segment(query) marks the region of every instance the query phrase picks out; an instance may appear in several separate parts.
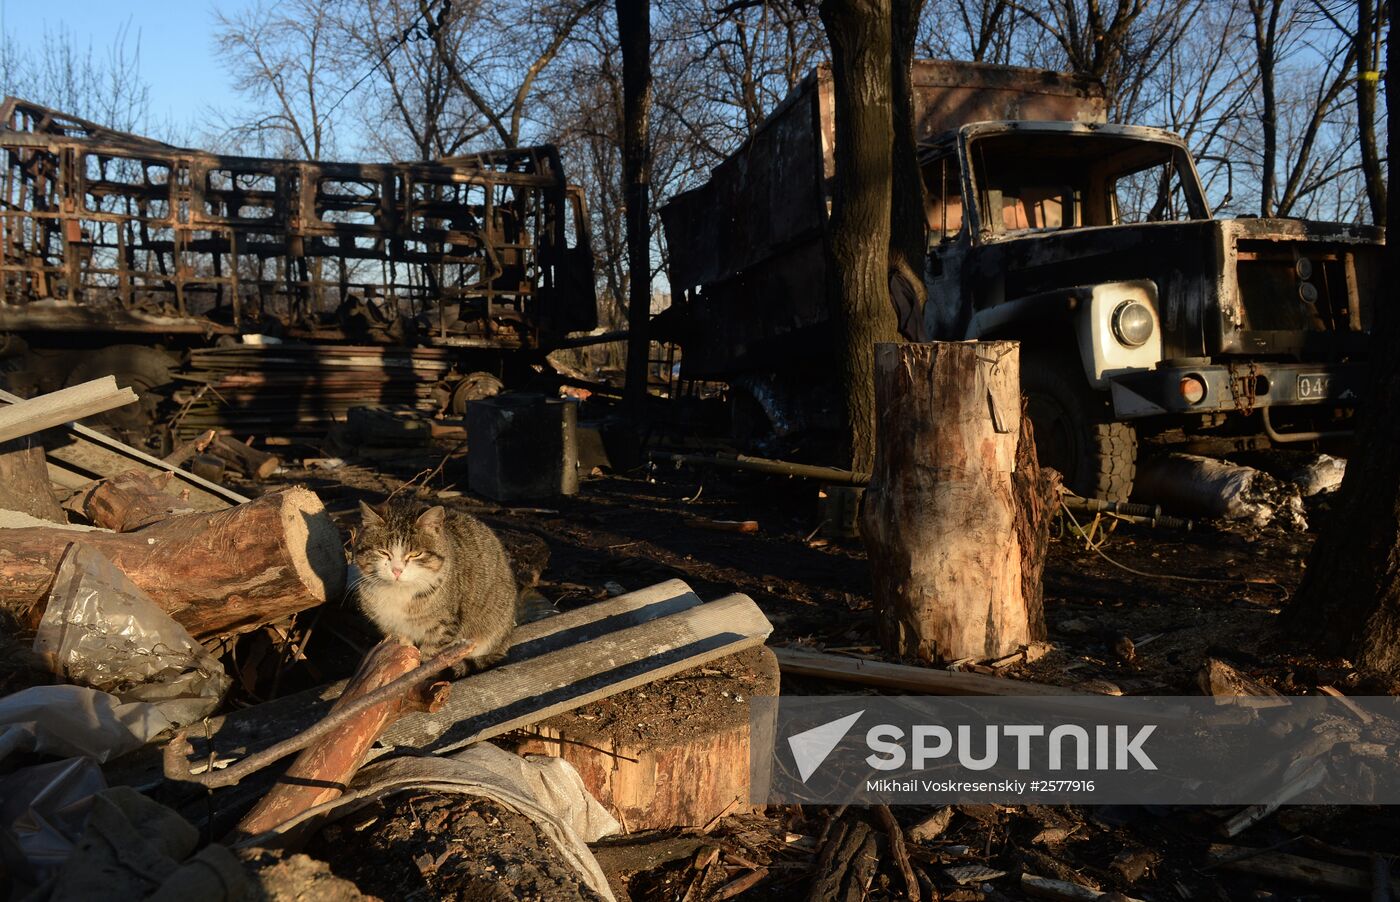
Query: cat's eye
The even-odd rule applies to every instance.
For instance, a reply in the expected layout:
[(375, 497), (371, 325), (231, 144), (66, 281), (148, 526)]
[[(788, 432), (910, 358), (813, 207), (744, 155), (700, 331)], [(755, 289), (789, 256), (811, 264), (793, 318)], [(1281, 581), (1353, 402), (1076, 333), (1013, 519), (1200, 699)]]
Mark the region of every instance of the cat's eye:
[(406, 560), (412, 560), (419, 559), (423, 557), (423, 553), (418, 551), (414, 551), (407, 554), (405, 557)]

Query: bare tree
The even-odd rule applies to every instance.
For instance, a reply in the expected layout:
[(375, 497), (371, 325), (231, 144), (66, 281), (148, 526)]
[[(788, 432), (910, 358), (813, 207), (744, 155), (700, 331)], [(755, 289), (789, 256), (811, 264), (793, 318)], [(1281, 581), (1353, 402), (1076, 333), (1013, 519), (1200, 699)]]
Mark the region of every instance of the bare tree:
[(869, 473), (874, 461), (874, 344), (898, 339), (896, 318), (890, 302), (887, 264), (890, 248), (893, 125), (891, 63), (892, 55), (891, 0), (823, 0), (820, 10), (831, 48), (835, 102), (836, 166), (830, 227), (826, 231), (829, 264), (828, 291), (833, 303), (840, 344), (840, 366), (851, 468)]
[(1018, 60), (1026, 48), (1018, 48), (1016, 42), (1018, 27), (1023, 18), (1012, 0), (936, 0), (927, 4), (917, 44), (917, 50), (922, 56), (949, 59), (961, 59), (1006, 65)]
[(0, 36), (0, 94), (12, 94), (123, 131), (144, 131), (151, 126), (149, 85), (141, 76), (141, 41), (139, 31), (133, 35), (129, 19), (114, 33), (110, 44), (100, 52), (91, 43), (82, 47), (73, 32), (66, 28), (45, 29), (36, 52), (25, 51), (7, 34)]
[(276, 3), (259, 2), (233, 13), (215, 10), (216, 49), (234, 78), (236, 88), (250, 98), (258, 108), (246, 119), (226, 120), (225, 124), (232, 139), (268, 152), (320, 161), (332, 146), (335, 107), (343, 97), (344, 64), (329, 53), (339, 12), (337, 0), (288, 0)]
[[(1346, 656), (1365, 668), (1400, 680), (1400, 421), (1393, 412), (1400, 399), (1400, 357), (1389, 352), (1400, 339), (1400, 311), (1392, 304), (1379, 304), (1373, 337), (1372, 374), (1369, 390), (1358, 413), (1356, 454), (1350, 459), (1332, 516), (1321, 528), (1300, 587), (1285, 612), (1285, 623), (1295, 635), (1320, 653)], [(1400, 247), (1393, 242), (1386, 247), (1387, 285), (1400, 273)], [(1387, 88), (1395, 87), (1400, 53), (1392, 42), (1387, 51)], [(1390, 107), (1387, 118), (1389, 140), (1400, 140), (1400, 111)], [(1393, 191), (1388, 202), (1394, 207), (1398, 198)]]

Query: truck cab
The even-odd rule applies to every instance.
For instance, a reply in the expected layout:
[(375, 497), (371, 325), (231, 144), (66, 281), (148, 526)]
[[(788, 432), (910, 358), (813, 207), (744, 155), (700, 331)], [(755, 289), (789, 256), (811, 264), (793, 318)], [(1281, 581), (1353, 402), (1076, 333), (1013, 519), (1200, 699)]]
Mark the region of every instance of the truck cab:
[(1022, 342), (1022, 383), (1042, 462), (1063, 472), (1068, 487), (1083, 495), (1122, 500), (1131, 492), (1139, 441), (1148, 437), (1265, 434), (1275, 442), (1311, 440), (1334, 433), (1357, 397), (1379, 273), (1383, 233), (1371, 227), (1277, 219), (1214, 220), (1189, 149), (1181, 139), (1163, 130), (1089, 122), (1014, 120), (970, 122), (924, 143), (921, 154), (927, 232), (925, 332), (931, 340), (1012, 339)]

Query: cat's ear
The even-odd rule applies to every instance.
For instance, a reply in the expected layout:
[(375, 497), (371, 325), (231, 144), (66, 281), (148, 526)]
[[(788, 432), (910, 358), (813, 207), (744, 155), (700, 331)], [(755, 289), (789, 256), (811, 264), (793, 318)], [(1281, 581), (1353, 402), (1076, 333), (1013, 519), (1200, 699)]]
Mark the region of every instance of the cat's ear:
[(384, 521), (384, 517), (362, 499), (359, 504), (363, 525), (367, 527), (374, 526), (383, 525)]
[(446, 512), (444, 506), (438, 505), (429, 508), (418, 517), (415, 525), (421, 529), (433, 531), (440, 531), (445, 523)]

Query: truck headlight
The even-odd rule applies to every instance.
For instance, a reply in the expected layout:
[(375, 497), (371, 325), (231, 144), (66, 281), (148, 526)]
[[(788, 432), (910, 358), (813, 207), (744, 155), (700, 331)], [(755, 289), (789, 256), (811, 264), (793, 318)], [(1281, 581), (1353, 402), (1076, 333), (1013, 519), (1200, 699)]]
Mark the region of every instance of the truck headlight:
[(1152, 337), (1154, 326), (1154, 318), (1150, 309), (1144, 303), (1134, 300), (1123, 301), (1116, 307), (1112, 315), (1112, 331), (1117, 341), (1126, 347), (1135, 348), (1142, 346)]

